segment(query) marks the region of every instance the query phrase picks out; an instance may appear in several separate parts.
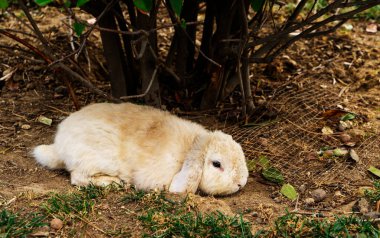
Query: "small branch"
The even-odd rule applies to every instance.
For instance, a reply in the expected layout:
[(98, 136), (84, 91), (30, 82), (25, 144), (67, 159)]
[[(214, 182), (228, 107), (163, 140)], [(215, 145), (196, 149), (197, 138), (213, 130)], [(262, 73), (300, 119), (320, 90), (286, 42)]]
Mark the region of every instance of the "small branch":
[(145, 97), (149, 91), (156, 77), (156, 75), (158, 70), (158, 66), (156, 66), (155, 70), (154, 70), (151, 78), (147, 88), (146, 89), (144, 93), (136, 95), (124, 96), (120, 97), (120, 99), (125, 100), (136, 98), (138, 98)]

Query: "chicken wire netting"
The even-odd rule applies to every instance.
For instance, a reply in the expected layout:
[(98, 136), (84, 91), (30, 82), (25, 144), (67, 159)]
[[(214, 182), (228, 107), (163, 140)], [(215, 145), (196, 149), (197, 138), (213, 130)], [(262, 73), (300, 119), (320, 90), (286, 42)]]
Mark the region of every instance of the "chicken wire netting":
[[(300, 87), (295, 84), (287, 84), (272, 93), (263, 110), (254, 116), (260, 123), (253, 123), (251, 127), (244, 127), (236, 125), (224, 128), (224, 131), (232, 135), (242, 146), (248, 161), (256, 161), (263, 156), (270, 161), (270, 165), (279, 170), (287, 182), (298, 187), (304, 184), (308, 189), (319, 187), (337, 187), (352, 195), (354, 187), (370, 185), (371, 181), (367, 170), (370, 165), (376, 165), (380, 155), (380, 137), (373, 130), (358, 134), (359, 129), (364, 123), (359, 117), (354, 120), (353, 127), (343, 132), (336, 130), (340, 119), (326, 118), (321, 115), (328, 110), (334, 111), (343, 99), (338, 92), (324, 88), (317, 84)], [(326, 158), (320, 154), (323, 148), (341, 148), (348, 151), (354, 150), (359, 157), (359, 163), (346, 156)], [(352, 137), (355, 142), (347, 146), (338, 137), (343, 133), (350, 133), (354, 132)], [(334, 134), (328, 135), (321, 132), (322, 128), (328, 126), (334, 130)], [(259, 173), (261, 166), (256, 166), (254, 170)]]

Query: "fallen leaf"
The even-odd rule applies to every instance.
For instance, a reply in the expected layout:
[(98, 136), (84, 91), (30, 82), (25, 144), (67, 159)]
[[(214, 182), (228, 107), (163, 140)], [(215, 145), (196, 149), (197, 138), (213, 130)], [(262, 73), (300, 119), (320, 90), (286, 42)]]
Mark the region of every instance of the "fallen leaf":
[(247, 163), (247, 167), (249, 172), (252, 172), (256, 170), (256, 162), (253, 160), (248, 160)]
[(280, 171), (278, 169), (271, 167), (263, 169), (262, 173), (263, 177), (269, 181), (280, 184), (284, 182), (284, 178)]
[(370, 166), (368, 170), (370, 172), (378, 177), (380, 177), (380, 170), (373, 166)]
[(342, 157), (346, 155), (348, 152), (347, 150), (339, 148), (337, 148), (333, 150), (333, 155), (338, 157)]
[(326, 126), (322, 128), (322, 133), (325, 135), (330, 135), (334, 133), (332, 129), (330, 127)]
[(260, 155), (258, 159), (258, 160), (257, 164), (261, 166), (264, 170), (265, 169), (270, 167), (270, 163), (269, 159), (265, 156), (264, 155)]
[(41, 123), (46, 125), (51, 126), (52, 122), (52, 119), (48, 118), (44, 116), (40, 115), (37, 119), (37, 121)]
[(280, 192), (282, 194), (286, 197), (290, 199), (291, 201), (295, 201), (293, 200), (297, 199), (298, 195), (297, 191), (295, 189), (292, 185), (288, 183), (289, 184), (284, 184), (281, 189)]
[(352, 113), (347, 113), (347, 114), (343, 116), (340, 120), (343, 121), (351, 120), (355, 119), (356, 115)]

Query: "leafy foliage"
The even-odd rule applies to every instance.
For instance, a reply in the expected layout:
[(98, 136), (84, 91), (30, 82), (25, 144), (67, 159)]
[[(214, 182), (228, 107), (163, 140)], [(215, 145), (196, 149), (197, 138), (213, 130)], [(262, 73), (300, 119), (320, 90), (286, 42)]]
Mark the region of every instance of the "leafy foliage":
[(0, 0), (0, 9), (6, 9), (9, 5), (8, 0)]
[(265, 0), (250, 0), (250, 3), (253, 10), (257, 12), (262, 9), (263, 6), (265, 2)]
[(77, 22), (74, 22), (73, 27), (73, 28), (75, 32), (78, 37), (81, 36), (85, 28), (85, 25), (82, 24)]
[(170, 0), (170, 3), (173, 10), (177, 16), (180, 16), (183, 4), (183, 1), (181, 0)]
[(133, 2), (136, 7), (137, 8), (144, 13), (149, 13), (153, 6), (153, 0), (134, 0)]
[(35, 3), (40, 6), (43, 7), (41, 6), (45, 6), (51, 3), (52, 2), (54, 1), (52, 0), (35, 0)]

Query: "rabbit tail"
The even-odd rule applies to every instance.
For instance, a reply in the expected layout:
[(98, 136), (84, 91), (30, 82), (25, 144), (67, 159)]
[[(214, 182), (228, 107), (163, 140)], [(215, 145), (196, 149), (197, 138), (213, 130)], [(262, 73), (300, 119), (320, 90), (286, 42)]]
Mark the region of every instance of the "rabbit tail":
[(64, 169), (65, 167), (64, 162), (60, 159), (55, 150), (53, 145), (40, 145), (36, 147), (35, 147), (33, 151), (33, 154), (35, 158), (38, 163), (51, 169)]

